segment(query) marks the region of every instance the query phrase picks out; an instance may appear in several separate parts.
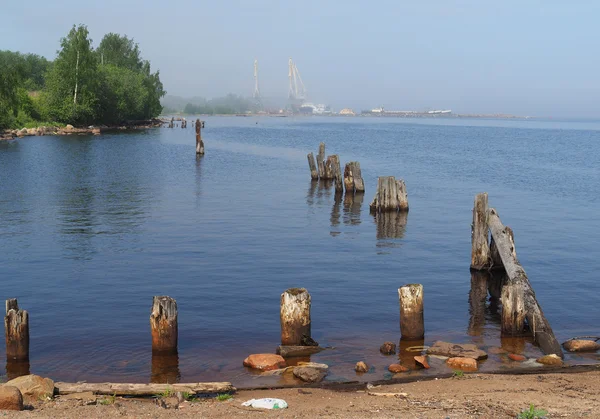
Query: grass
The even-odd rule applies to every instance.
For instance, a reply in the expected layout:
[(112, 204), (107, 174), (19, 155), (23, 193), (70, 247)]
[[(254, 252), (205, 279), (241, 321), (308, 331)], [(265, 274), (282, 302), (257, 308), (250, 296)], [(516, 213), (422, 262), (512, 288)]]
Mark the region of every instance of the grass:
[(98, 402), (102, 405), (111, 405), (115, 404), (116, 398), (116, 394), (111, 395), (113, 396), (109, 396), (102, 399)]
[(529, 409), (524, 410), (518, 414), (517, 419), (541, 419), (545, 417), (548, 413), (548, 412), (542, 409), (536, 409), (534, 405), (530, 403)]
[(234, 397), (230, 394), (226, 393), (222, 394), (218, 394), (216, 399), (219, 401), (226, 401), (231, 399)]
[(195, 393), (183, 392), (182, 395), (183, 399), (187, 401), (191, 401), (195, 399), (194, 394)]
[(175, 395), (174, 391), (170, 388), (168, 387), (162, 392), (157, 394), (156, 396), (159, 398), (166, 398)]
[(464, 378), (465, 376), (464, 372), (460, 370), (454, 370), (453, 373), (452, 378)]

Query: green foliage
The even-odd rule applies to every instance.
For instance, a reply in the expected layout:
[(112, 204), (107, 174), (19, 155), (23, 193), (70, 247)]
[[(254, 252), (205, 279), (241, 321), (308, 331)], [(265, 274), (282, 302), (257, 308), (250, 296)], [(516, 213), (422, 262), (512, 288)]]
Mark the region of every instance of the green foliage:
[(453, 373), (452, 378), (464, 378), (465, 375), (463, 371), (459, 370), (454, 370)]
[(218, 394), (217, 396), (217, 400), (220, 401), (226, 401), (233, 398), (232, 394), (224, 393), (222, 394)]
[(168, 387), (162, 392), (157, 394), (156, 397), (161, 398), (165, 398), (173, 396), (175, 394), (173, 390), (169, 387)]
[(530, 403), (529, 409), (524, 410), (518, 414), (517, 419), (541, 419), (545, 417), (548, 413), (547, 411), (540, 409), (536, 409), (534, 405)]
[(109, 396), (102, 399), (98, 402), (102, 405), (111, 405), (115, 404), (116, 400), (116, 394), (111, 395), (113, 396)]
[(143, 67), (143, 63), (141, 59), (138, 43), (134, 43), (133, 39), (128, 39), (127, 36), (113, 33), (105, 34), (96, 51), (97, 53), (99, 62), (104, 65), (112, 65), (128, 69), (137, 72), (141, 71)]

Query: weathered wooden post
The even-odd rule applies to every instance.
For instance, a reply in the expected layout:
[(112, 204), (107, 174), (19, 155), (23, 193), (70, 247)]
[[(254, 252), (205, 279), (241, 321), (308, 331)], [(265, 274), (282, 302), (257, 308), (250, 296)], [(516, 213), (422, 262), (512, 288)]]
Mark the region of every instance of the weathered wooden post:
[(471, 227), (472, 250), (471, 261), (471, 269), (478, 270), (487, 269), (490, 265), (490, 248), (488, 242), (489, 229), (488, 226), (488, 193), (478, 193), (475, 197), (473, 212), (473, 221)]
[(339, 156), (337, 155), (332, 155), (327, 157), (326, 173), (328, 167), (330, 171), (331, 177), (334, 181), (336, 194), (343, 193), (343, 186)]
[[(562, 349), (553, 332), (551, 327), (542, 310), (535, 296), (534, 292), (523, 268), (516, 257), (516, 252), (514, 242), (499, 217), (495, 209), (491, 208), (488, 211), (488, 224), (497, 249), (502, 261), (507, 277), (504, 287), (509, 286), (508, 292), (502, 291), (502, 301), (510, 307), (507, 314), (502, 316), (503, 328), (504, 332), (517, 332), (521, 316), (518, 312), (523, 306), (528, 326), (533, 334), (534, 340), (545, 354), (555, 354), (563, 358)], [(508, 325), (509, 320), (517, 323), (514, 325)], [(521, 296), (521, 291), (524, 304), (520, 304)]]
[(197, 119), (195, 124), (196, 136), (196, 154), (199, 155), (204, 155), (204, 146), (203, 142), (201, 138), (201, 128), (203, 127), (203, 123), (198, 119)]
[(25, 361), (29, 360), (29, 332), (28, 311), (19, 309), (17, 299), (7, 299), (5, 305), (6, 309), (5, 324), (6, 356), (8, 361)]
[(408, 211), (409, 209), (406, 186), (403, 180), (397, 180), (392, 176), (388, 176), (384, 177), (379, 177), (377, 189), (375, 196), (370, 206), (371, 213), (389, 212), (396, 211)]
[(174, 128), (174, 117), (172, 117), (170, 122), (169, 124), (169, 128)]
[(173, 298), (166, 296), (154, 296), (152, 311), (150, 317), (150, 321), (152, 337), (152, 352), (158, 354), (173, 353), (177, 352), (178, 338), (178, 320), (177, 303)]
[(488, 286), (490, 278), (489, 272), (485, 271), (471, 271), (471, 285), (469, 295), (469, 308), (470, 316), (468, 330), (468, 334), (471, 336), (479, 336), (482, 334), (485, 323), (486, 302), (488, 294)]
[(322, 141), (319, 146), (319, 151), (317, 157), (317, 163), (318, 173), (320, 178), (324, 178), (325, 174), (324, 159), (325, 161), (325, 145)]
[(332, 164), (331, 156), (328, 156), (325, 161), (324, 164), (324, 174), (322, 175), (322, 179), (327, 180), (332, 180), (334, 177), (333, 172), (334, 170)]
[(346, 192), (351, 194), (356, 192), (361, 193), (365, 191), (364, 184), (361, 171), (359, 162), (350, 162), (345, 165), (344, 176), (344, 184)]
[(424, 322), (423, 299), (423, 286), (420, 284), (407, 284), (398, 289), (400, 305), (400, 322), (401, 338), (404, 340), (415, 340), (424, 338)]
[(301, 346), (303, 336), (311, 338), (311, 320), (310, 316), (311, 300), (310, 293), (304, 288), (290, 288), (281, 294), (280, 307), (281, 337), (281, 344), (289, 346)]
[(311, 174), (311, 179), (316, 180), (318, 180), (319, 176), (315, 162), (314, 156), (312, 152), (307, 155), (307, 156), (309, 167)]
[(502, 310), (501, 315), (501, 334), (515, 337), (519, 336), (523, 336), (525, 329), (525, 304), (523, 287), (513, 280), (508, 277), (502, 288), (501, 293)]

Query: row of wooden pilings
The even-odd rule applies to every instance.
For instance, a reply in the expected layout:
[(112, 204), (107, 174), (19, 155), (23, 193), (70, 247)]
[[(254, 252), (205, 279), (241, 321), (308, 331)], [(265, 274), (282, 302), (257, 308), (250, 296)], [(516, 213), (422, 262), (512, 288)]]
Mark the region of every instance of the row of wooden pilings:
[[(313, 153), (308, 153), (307, 158), (312, 180), (334, 180), (336, 194), (343, 193), (345, 188), (346, 194), (359, 194), (365, 192), (365, 188), (361, 170), (360, 163), (356, 161), (346, 163), (342, 179), (340, 160), (338, 155), (336, 154), (325, 157), (325, 145), (322, 141), (319, 146), (316, 163)], [(375, 213), (399, 211), (404, 212), (408, 211), (409, 207), (408, 202), (408, 196), (404, 180), (400, 179), (396, 180), (394, 176), (384, 176), (378, 178), (378, 183), (375, 196), (370, 206), (370, 212)]]
[(473, 212), (471, 266), (472, 270), (482, 270), (501, 269), (505, 271), (501, 294), (502, 313), (501, 318), (501, 332), (503, 336), (515, 337), (532, 335), (535, 342), (545, 354), (554, 354), (563, 357), (563, 352), (557, 339), (537, 300), (534, 292), (523, 267), (518, 260), (514, 240), (514, 234), (511, 228), (503, 225), (496, 209), (488, 207), (488, 193), (480, 193), (475, 196)]
[[(205, 127), (205, 121), (202, 121), (196, 118), (195, 124), (193, 121), (191, 126), (195, 127), (196, 139), (196, 155), (200, 156), (205, 154), (205, 150), (204, 149), (204, 145), (201, 134), (201, 129)], [(169, 128), (174, 128), (175, 124), (175, 119), (176, 118), (172, 117), (168, 125)], [(181, 128), (187, 128), (187, 121), (184, 117), (181, 120)]]

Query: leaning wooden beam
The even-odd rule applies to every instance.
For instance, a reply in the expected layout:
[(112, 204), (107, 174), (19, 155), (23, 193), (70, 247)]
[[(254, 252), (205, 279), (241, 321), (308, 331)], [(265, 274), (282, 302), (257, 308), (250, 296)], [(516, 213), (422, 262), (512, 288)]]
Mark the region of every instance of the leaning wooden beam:
[[(534, 340), (545, 354), (556, 354), (562, 358), (564, 356), (561, 347), (554, 334), (551, 327), (542, 310), (535, 296), (534, 292), (523, 268), (517, 259), (513, 241), (506, 228), (502, 223), (495, 209), (491, 208), (488, 211), (488, 222), (490, 230), (505, 269), (508, 279), (508, 283), (513, 287), (520, 287), (523, 293), (524, 305), (527, 322), (533, 334)], [(511, 295), (502, 293), (508, 297)], [(518, 295), (516, 299), (518, 305)]]
[(237, 390), (228, 382), (187, 383), (167, 384), (139, 384), (117, 383), (77, 383), (55, 382), (55, 394), (62, 395), (85, 392), (91, 392), (95, 394), (106, 395), (129, 396), (151, 396), (168, 391), (177, 392), (185, 392), (198, 394), (215, 393), (228, 393)]
[(311, 174), (311, 179), (316, 180), (318, 180), (319, 176), (316, 165), (314, 156), (312, 152), (307, 155), (307, 156), (309, 167)]
[(488, 193), (480, 193), (476, 195), (473, 210), (473, 220), (471, 228), (472, 232), (471, 234), (472, 244), (471, 269), (478, 270), (487, 269), (490, 265), (490, 249), (488, 243)]
[(29, 358), (29, 334), (28, 311), (19, 309), (17, 299), (8, 299), (6, 302), (5, 330), (6, 350), (7, 361), (27, 361)]

